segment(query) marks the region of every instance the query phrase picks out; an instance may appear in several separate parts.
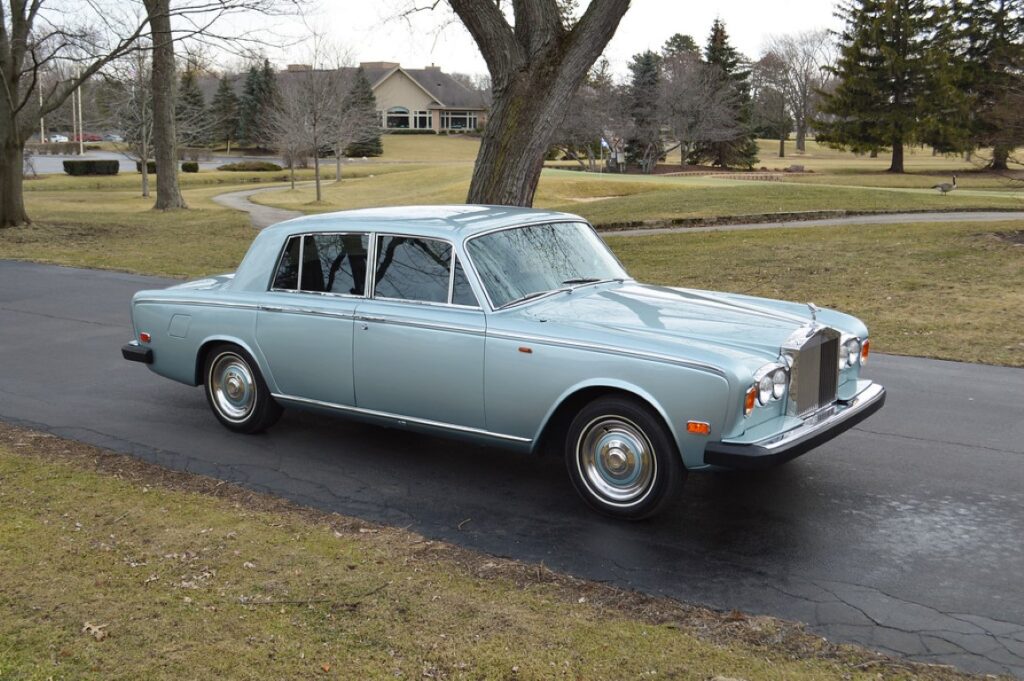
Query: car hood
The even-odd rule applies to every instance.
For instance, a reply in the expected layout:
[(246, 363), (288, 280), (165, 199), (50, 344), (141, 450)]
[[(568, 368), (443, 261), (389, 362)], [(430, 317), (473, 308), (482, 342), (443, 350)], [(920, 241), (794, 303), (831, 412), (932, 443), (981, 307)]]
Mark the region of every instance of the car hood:
[[(781, 345), (798, 329), (812, 321), (807, 305), (690, 289), (678, 289), (626, 282), (621, 284), (582, 287), (570, 293), (560, 293), (519, 309), (519, 317), (531, 326), (534, 333), (569, 337), (574, 340), (613, 344), (618, 347), (629, 347), (721, 364), (737, 363), (751, 369), (778, 358)], [(848, 333), (857, 333), (859, 324), (854, 318), (829, 310), (820, 310), (817, 321)]]

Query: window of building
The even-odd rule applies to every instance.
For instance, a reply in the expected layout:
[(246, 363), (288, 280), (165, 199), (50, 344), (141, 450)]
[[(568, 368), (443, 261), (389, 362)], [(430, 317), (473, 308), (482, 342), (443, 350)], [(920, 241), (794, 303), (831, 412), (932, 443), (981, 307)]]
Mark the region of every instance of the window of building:
[(432, 117), (430, 111), (416, 111), (413, 117), (414, 127), (418, 129), (428, 129), (432, 128)]
[(441, 111), (441, 128), (449, 130), (475, 130), (478, 126), (478, 120), (477, 113), (472, 111)]
[(408, 129), (410, 126), (410, 120), (409, 109), (402, 107), (392, 107), (387, 110), (386, 121), (386, 127), (390, 129)]
[(452, 246), (440, 240), (392, 236), (380, 236), (378, 240), (375, 297), (438, 303), (446, 303), (449, 299), (450, 269), (452, 254)]

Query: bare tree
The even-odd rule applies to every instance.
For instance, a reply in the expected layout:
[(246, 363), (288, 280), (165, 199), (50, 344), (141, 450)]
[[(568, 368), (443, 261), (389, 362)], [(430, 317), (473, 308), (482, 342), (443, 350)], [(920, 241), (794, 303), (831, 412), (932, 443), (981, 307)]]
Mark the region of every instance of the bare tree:
[[(151, 84), (152, 74), (150, 52), (145, 49), (139, 49), (111, 63), (103, 72), (103, 84), (99, 107), (105, 115), (108, 124), (122, 133), (123, 141), (115, 143), (115, 147), (124, 155), (139, 164), (141, 175), (141, 196), (150, 197), (148, 164), (152, 156), (153, 113)], [(140, 47), (145, 47), (148, 41), (143, 41)]]
[(698, 55), (680, 54), (666, 58), (663, 69), (662, 99), (661, 103), (662, 117), (676, 141), (676, 146), (669, 149), (667, 153), (679, 148), (681, 165), (685, 165), (698, 144), (720, 142), (736, 138), (743, 128), (737, 117), (739, 94), (731, 82), (723, 76), (720, 70), (701, 61)]
[(607, 138), (613, 136), (612, 131), (622, 133), (629, 120), (628, 112), (624, 108), (624, 97), (613, 81), (607, 60), (602, 59), (591, 71), (585, 83), (578, 88), (571, 99), (563, 120), (553, 138), (553, 143), (567, 156), (577, 161), (582, 168), (591, 172), (598, 170), (597, 161), (603, 154), (602, 149), (608, 146)]
[(759, 136), (777, 139), (779, 143), (778, 158), (785, 158), (785, 145), (793, 126), (793, 119), (790, 114), (789, 100), (786, 95), (788, 66), (780, 57), (773, 52), (769, 51), (751, 65), (751, 81), (752, 123)]
[(835, 60), (835, 47), (833, 38), (827, 30), (814, 30), (772, 37), (767, 49), (785, 65), (781, 84), (796, 131), (796, 149), (801, 152), (806, 151), (806, 140), (810, 124), (815, 114), (820, 90), (827, 87), (830, 76), (827, 67)]
[[(615, 32), (631, 0), (592, 0), (579, 18), (575, 19), (574, 3), (555, 0), (513, 0), (509, 17), (503, 10), (503, 4), (490, 0), (446, 0), (476, 42), (487, 64), (493, 86), (493, 103), (475, 166), (467, 200), (476, 203), (528, 206), (532, 203), (543, 165), (544, 157), (571, 97)], [(436, 0), (411, 10), (436, 7), (441, 0)]]
[(380, 134), (380, 118), (372, 107), (362, 106), (352, 100), (353, 89), (351, 79), (348, 79), (345, 100), (342, 104), (333, 132), (334, 141), (333, 145), (336, 167), (336, 182), (342, 182), (342, 167), (345, 157), (345, 150), (355, 145), (365, 144), (378, 138)]

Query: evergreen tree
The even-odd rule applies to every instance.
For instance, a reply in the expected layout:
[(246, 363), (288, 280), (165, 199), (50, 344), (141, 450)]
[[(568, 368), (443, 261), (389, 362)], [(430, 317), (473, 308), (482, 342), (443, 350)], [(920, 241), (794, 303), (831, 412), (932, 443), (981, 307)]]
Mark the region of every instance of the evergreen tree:
[(661, 56), (649, 50), (634, 56), (629, 66), (631, 77), (627, 92), (632, 128), (626, 141), (625, 150), (627, 161), (638, 164), (644, 173), (651, 173), (663, 153), (661, 137), (661, 122), (659, 112), (661, 77)]
[(689, 35), (685, 35), (680, 33), (676, 33), (667, 40), (662, 48), (662, 55), (666, 58), (676, 57), (686, 55), (699, 56), (700, 51), (699, 47), (693, 38)]
[(717, 18), (713, 24), (705, 50), (705, 62), (719, 71), (724, 80), (723, 84), (735, 89), (735, 116), (739, 133), (736, 137), (723, 141), (709, 142), (698, 145), (693, 153), (693, 161), (697, 163), (709, 162), (719, 167), (741, 166), (751, 169), (758, 161), (758, 148), (751, 120), (750, 71), (744, 64), (740, 54), (731, 44), (723, 22)]
[(839, 80), (834, 92), (823, 94), (818, 139), (836, 148), (850, 148), (858, 152), (892, 149), (890, 172), (904, 173), (904, 145), (929, 140), (948, 149), (958, 146), (955, 126), (959, 124), (957, 112), (963, 110), (962, 101), (954, 86), (953, 60), (948, 57), (949, 45), (942, 27), (942, 14), (926, 0), (847, 0), (838, 13), (846, 25), (839, 35), (840, 57), (832, 72)]
[(184, 146), (189, 147), (201, 146), (208, 141), (210, 130), (209, 119), (207, 115), (205, 99), (199, 87), (196, 70), (191, 66), (182, 73), (179, 84), (177, 100), (175, 104), (175, 122), (179, 140)]
[(346, 110), (351, 109), (356, 111), (349, 118), (364, 121), (365, 129), (362, 133), (354, 133), (351, 138), (356, 140), (345, 149), (345, 155), (351, 157), (375, 157), (383, 154), (376, 100), (370, 83), (360, 67), (356, 73), (355, 79), (343, 105)]
[(992, 169), (1006, 170), (1008, 157), (1013, 148), (1024, 143), (1021, 126), (1014, 120), (1007, 120), (1007, 112), (1015, 120), (1019, 114), (1018, 101), (1024, 89), (1024, 48), (1022, 32), (1024, 19), (1024, 0), (952, 0), (949, 7), (949, 18), (952, 25), (955, 64), (958, 69), (957, 91), (964, 93), (969, 103), (966, 128), (970, 147), (993, 147)]
[(275, 74), (268, 59), (264, 59), (262, 64), (252, 64), (247, 73), (239, 106), (239, 139), (244, 143), (257, 148), (266, 149), (272, 144), (274, 135), (272, 116), (278, 104), (280, 97)]
[(218, 88), (212, 101), (209, 114), (211, 119), (212, 132), (211, 137), (215, 143), (226, 142), (226, 150), (230, 153), (231, 143), (238, 140), (239, 126), (239, 100), (228, 78), (224, 76), (219, 81)]

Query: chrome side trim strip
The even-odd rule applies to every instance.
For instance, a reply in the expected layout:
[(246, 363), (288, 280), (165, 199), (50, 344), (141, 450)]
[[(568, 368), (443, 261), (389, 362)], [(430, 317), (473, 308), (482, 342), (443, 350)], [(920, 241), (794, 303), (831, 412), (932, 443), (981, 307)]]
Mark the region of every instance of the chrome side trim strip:
[(377, 323), (411, 327), (432, 330), (456, 332), (481, 336), (485, 335), (484, 329), (443, 323), (428, 322), (398, 318), (386, 318), (359, 314), (354, 317), (356, 321)]
[(327, 402), (282, 394), (272, 393), (273, 398), (304, 404), (368, 416), (393, 420), (403, 423), (408, 423), (478, 435), (522, 443), (531, 443), (533, 439), (486, 431), (486, 430), (425, 419), (405, 416), (379, 411)]
[(726, 372), (714, 365), (684, 359), (669, 355), (639, 351), (632, 351), (617, 347), (598, 344), (522, 334), (509, 334), (488, 330), (487, 337), (506, 340), (531, 342), (549, 345), (596, 351), (608, 354), (645, 359), (667, 363), (705, 371), (727, 378)]
[(354, 314), (350, 312), (334, 312), (314, 309), (289, 306), (259, 305), (259, 311), (306, 315), (351, 320), (355, 318)]
[(134, 301), (135, 304), (165, 304), (214, 307), (244, 309), (259, 309), (260, 305), (249, 303), (239, 303), (215, 301), (204, 301), (191, 299), (151, 298), (141, 298)]

